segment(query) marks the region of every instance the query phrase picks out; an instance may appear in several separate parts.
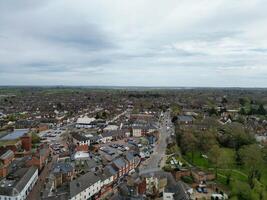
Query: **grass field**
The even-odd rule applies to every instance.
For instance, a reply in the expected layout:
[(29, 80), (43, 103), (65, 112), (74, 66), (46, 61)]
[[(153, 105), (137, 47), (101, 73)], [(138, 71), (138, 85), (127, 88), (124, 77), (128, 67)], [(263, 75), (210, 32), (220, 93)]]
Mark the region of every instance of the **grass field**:
[[(225, 185), (226, 185), (227, 176), (231, 173), (231, 180), (236, 180), (244, 182), (247, 182), (248, 179), (246, 169), (242, 169), (236, 165), (232, 165), (224, 169), (220, 168), (218, 170), (218, 179), (217, 181)], [(194, 152), (193, 163), (192, 160), (192, 155), (191, 153), (187, 153), (184, 157), (186, 161), (193, 165), (198, 167), (201, 169), (206, 170), (215, 171), (214, 167), (210, 161), (206, 158), (204, 158), (200, 152)], [(227, 148), (223, 148), (223, 153), (227, 155), (229, 158), (233, 159), (234, 164), (235, 154), (234, 150)], [(262, 183), (266, 184), (267, 180), (267, 170), (266, 168), (266, 173), (264, 173), (262, 179), (266, 180)]]

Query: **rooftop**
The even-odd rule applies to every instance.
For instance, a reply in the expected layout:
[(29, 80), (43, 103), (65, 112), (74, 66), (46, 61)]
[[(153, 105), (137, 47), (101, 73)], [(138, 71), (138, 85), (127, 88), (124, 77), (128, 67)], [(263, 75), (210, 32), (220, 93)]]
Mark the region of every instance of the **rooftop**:
[(28, 133), (29, 129), (15, 129), (14, 131), (9, 133), (0, 139), (1, 140), (14, 140), (19, 138), (25, 134)]
[(89, 172), (84, 175), (78, 178), (77, 179), (70, 182), (70, 196), (71, 198), (75, 196), (81, 192), (85, 190), (91, 186), (101, 180), (100, 179), (100, 178), (93, 173), (91, 172)]
[(95, 118), (90, 118), (86, 116), (87, 117), (79, 118), (78, 118), (76, 123), (79, 124), (89, 124), (93, 122), (94, 120), (95, 122)]
[(29, 168), (22, 168), (18, 170), (13, 174), (7, 178), (0, 181), (0, 195), (13, 196), (15, 196), (22, 191), (31, 178), (38, 169), (35, 167), (31, 167)]

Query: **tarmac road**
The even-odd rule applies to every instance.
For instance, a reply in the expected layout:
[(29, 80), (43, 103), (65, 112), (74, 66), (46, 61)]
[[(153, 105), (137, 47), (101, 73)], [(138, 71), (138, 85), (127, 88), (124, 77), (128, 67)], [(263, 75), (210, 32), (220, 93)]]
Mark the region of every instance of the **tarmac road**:
[(41, 192), (44, 187), (44, 186), (46, 179), (48, 176), (52, 166), (56, 161), (58, 156), (56, 155), (54, 155), (51, 162), (50, 162), (46, 165), (45, 166), (42, 171), (39, 175), (38, 179), (32, 190), (27, 197), (27, 200), (37, 200), (41, 199)]
[(162, 118), (163, 119), (161, 123), (160, 122), (159, 133), (159, 139), (157, 144), (155, 147), (154, 152), (151, 156), (151, 157), (144, 161), (140, 167), (139, 168), (139, 172), (140, 174), (144, 174), (154, 172), (162, 170), (160, 169), (164, 166), (166, 155), (165, 157), (166, 146), (167, 148), (167, 143), (166, 139), (170, 136), (170, 130), (166, 127), (170, 126), (171, 123), (170, 114), (169, 112), (165, 112)]

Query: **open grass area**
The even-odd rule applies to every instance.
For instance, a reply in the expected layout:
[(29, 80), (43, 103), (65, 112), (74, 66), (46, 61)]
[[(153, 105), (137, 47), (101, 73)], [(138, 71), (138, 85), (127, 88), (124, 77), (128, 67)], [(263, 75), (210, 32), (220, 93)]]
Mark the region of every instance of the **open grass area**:
[(207, 169), (212, 167), (211, 163), (207, 160), (209, 159), (204, 158), (200, 152), (194, 152), (193, 159), (192, 161), (192, 153), (190, 152), (191, 153), (187, 153), (184, 157), (186, 161), (193, 165), (198, 167), (202, 169)]
[[(247, 182), (248, 178), (246, 169), (241, 169), (240, 167), (233, 164), (232, 166), (227, 167), (227, 169), (218, 168), (218, 176), (217, 181), (222, 184), (225, 185), (227, 184), (227, 176), (230, 176), (231, 181), (232, 180), (236, 180), (244, 182)], [(199, 168), (204, 170), (208, 170), (215, 171), (213, 164), (199, 152), (195, 152), (192, 161), (192, 153), (187, 153), (184, 157), (185, 160), (191, 164), (198, 167)], [(233, 149), (225, 148), (223, 148), (223, 153), (227, 155), (228, 158), (232, 159), (234, 164), (235, 154), (235, 153)], [(262, 174), (262, 183), (266, 185), (267, 183), (267, 169), (266, 169), (264, 174)]]

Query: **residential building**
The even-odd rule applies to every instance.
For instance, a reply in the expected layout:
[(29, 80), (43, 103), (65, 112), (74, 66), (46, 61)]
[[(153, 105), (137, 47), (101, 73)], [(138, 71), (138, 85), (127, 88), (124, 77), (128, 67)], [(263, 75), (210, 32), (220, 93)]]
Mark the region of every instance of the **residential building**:
[(29, 168), (22, 168), (18, 170), (14, 173), (5, 178), (0, 181), (0, 199), (3, 200), (25, 200), (32, 189), (38, 178), (38, 169), (35, 167), (31, 167)]
[(0, 156), (0, 177), (5, 177), (7, 176), (9, 169), (8, 171), (9, 166), (14, 158), (14, 154), (13, 151), (9, 150), (8, 149), (5, 153)]
[(86, 200), (91, 198), (97, 194), (101, 189), (101, 179), (93, 173), (91, 172), (89, 172), (84, 175), (83, 175), (76, 179), (70, 182), (69, 191), (70, 189), (70, 200)]
[(89, 138), (82, 134), (80, 133), (75, 132), (71, 133), (73, 139), (73, 143), (78, 146), (82, 145), (86, 145), (90, 146), (90, 138)]
[(48, 159), (50, 154), (50, 151), (49, 146), (45, 145), (41, 146), (37, 151), (37, 152), (32, 155), (29, 159), (29, 160), (26, 161), (26, 165), (29, 166), (35, 166), (40, 170), (48, 163)]
[(192, 124), (193, 122), (193, 118), (194, 120), (193, 116), (187, 115), (179, 115), (177, 118), (177, 122), (180, 124), (186, 124), (184, 125), (188, 124)]
[(112, 166), (115, 167), (118, 171), (118, 177), (120, 177), (129, 172), (129, 167), (127, 161), (126, 162), (123, 158), (119, 157), (112, 161)]
[(53, 168), (52, 172), (55, 178), (54, 181), (54, 187), (56, 188), (67, 182), (68, 182), (72, 181), (75, 175), (75, 170), (73, 166), (69, 163), (61, 162), (60, 163), (56, 163), (53, 167)]

